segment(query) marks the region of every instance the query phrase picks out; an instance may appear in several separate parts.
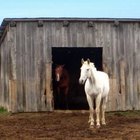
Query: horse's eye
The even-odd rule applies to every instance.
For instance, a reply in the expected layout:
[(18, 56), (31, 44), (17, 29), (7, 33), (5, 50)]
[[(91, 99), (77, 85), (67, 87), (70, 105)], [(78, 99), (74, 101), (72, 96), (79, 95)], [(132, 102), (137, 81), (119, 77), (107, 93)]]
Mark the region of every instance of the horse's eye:
[(86, 70), (89, 71), (89, 69)]

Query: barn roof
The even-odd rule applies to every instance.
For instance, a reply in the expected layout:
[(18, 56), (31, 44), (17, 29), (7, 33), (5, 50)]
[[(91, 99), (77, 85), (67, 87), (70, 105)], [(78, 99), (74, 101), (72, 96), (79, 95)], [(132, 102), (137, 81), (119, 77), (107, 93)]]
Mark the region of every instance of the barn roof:
[(31, 22), (41, 21), (39, 20), (44, 21), (55, 21), (53, 22), (60, 21), (68, 21), (72, 22), (77, 21), (81, 21), (85, 22), (85, 21), (100, 22), (112, 22), (116, 21), (123, 22), (140, 22), (140, 19), (138, 18), (5, 18), (2, 22), (1, 26), (0, 27), (0, 43), (4, 35), (4, 33), (8, 24), (12, 22), (29, 22), (33, 21)]

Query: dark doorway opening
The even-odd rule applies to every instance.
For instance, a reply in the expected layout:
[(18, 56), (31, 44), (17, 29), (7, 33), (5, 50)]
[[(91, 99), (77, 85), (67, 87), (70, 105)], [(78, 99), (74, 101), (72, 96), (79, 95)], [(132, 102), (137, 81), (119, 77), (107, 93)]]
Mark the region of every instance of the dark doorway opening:
[[(74, 48), (70, 47), (64, 48), (60, 47), (58, 48), (52, 48), (52, 59), (53, 63), (52, 67), (53, 85), (54, 104), (54, 108), (57, 109), (65, 109), (64, 104), (64, 100), (61, 100), (62, 103), (59, 107), (58, 103), (58, 99), (56, 87), (56, 83), (54, 75), (54, 68), (55, 68), (57, 64), (61, 64), (65, 66), (65, 67), (68, 71), (70, 76), (70, 86), (68, 94), (68, 109), (74, 110), (76, 109), (80, 110), (83, 109), (87, 109), (89, 108), (88, 105), (84, 90), (84, 85), (79, 85), (80, 70), (81, 64), (81, 58), (84, 58), (85, 60), (88, 58), (94, 63), (97, 69), (98, 70), (102, 70), (102, 49), (101, 47), (85, 48)], [(62, 96), (63, 99), (63, 93), (61, 96)]]

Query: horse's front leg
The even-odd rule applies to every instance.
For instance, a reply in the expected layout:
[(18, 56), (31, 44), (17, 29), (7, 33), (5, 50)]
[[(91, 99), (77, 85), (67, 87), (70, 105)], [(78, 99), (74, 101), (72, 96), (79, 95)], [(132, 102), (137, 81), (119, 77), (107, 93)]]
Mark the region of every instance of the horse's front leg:
[(86, 93), (88, 103), (89, 105), (89, 112), (90, 110), (89, 114), (90, 112), (89, 119), (88, 123), (90, 123), (90, 127), (91, 129), (94, 125), (94, 119), (93, 115), (94, 111), (93, 104), (93, 99), (87, 94)]
[(57, 87), (57, 92), (58, 104), (58, 108), (62, 107), (61, 106), (61, 100), (60, 93), (60, 89), (61, 88)]
[(97, 128), (100, 128), (100, 110), (101, 98), (101, 94), (100, 92), (96, 98), (96, 110), (95, 108), (96, 114), (96, 122)]

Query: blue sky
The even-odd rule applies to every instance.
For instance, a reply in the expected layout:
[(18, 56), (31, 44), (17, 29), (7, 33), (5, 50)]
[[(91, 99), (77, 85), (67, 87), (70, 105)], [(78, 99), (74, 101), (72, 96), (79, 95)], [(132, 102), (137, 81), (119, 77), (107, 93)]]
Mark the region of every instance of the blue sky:
[(68, 17), (95, 18), (140, 18), (140, 0), (0, 0), (0, 25), (4, 18), (28, 18), (33, 17), (31, 18), (38, 17)]

